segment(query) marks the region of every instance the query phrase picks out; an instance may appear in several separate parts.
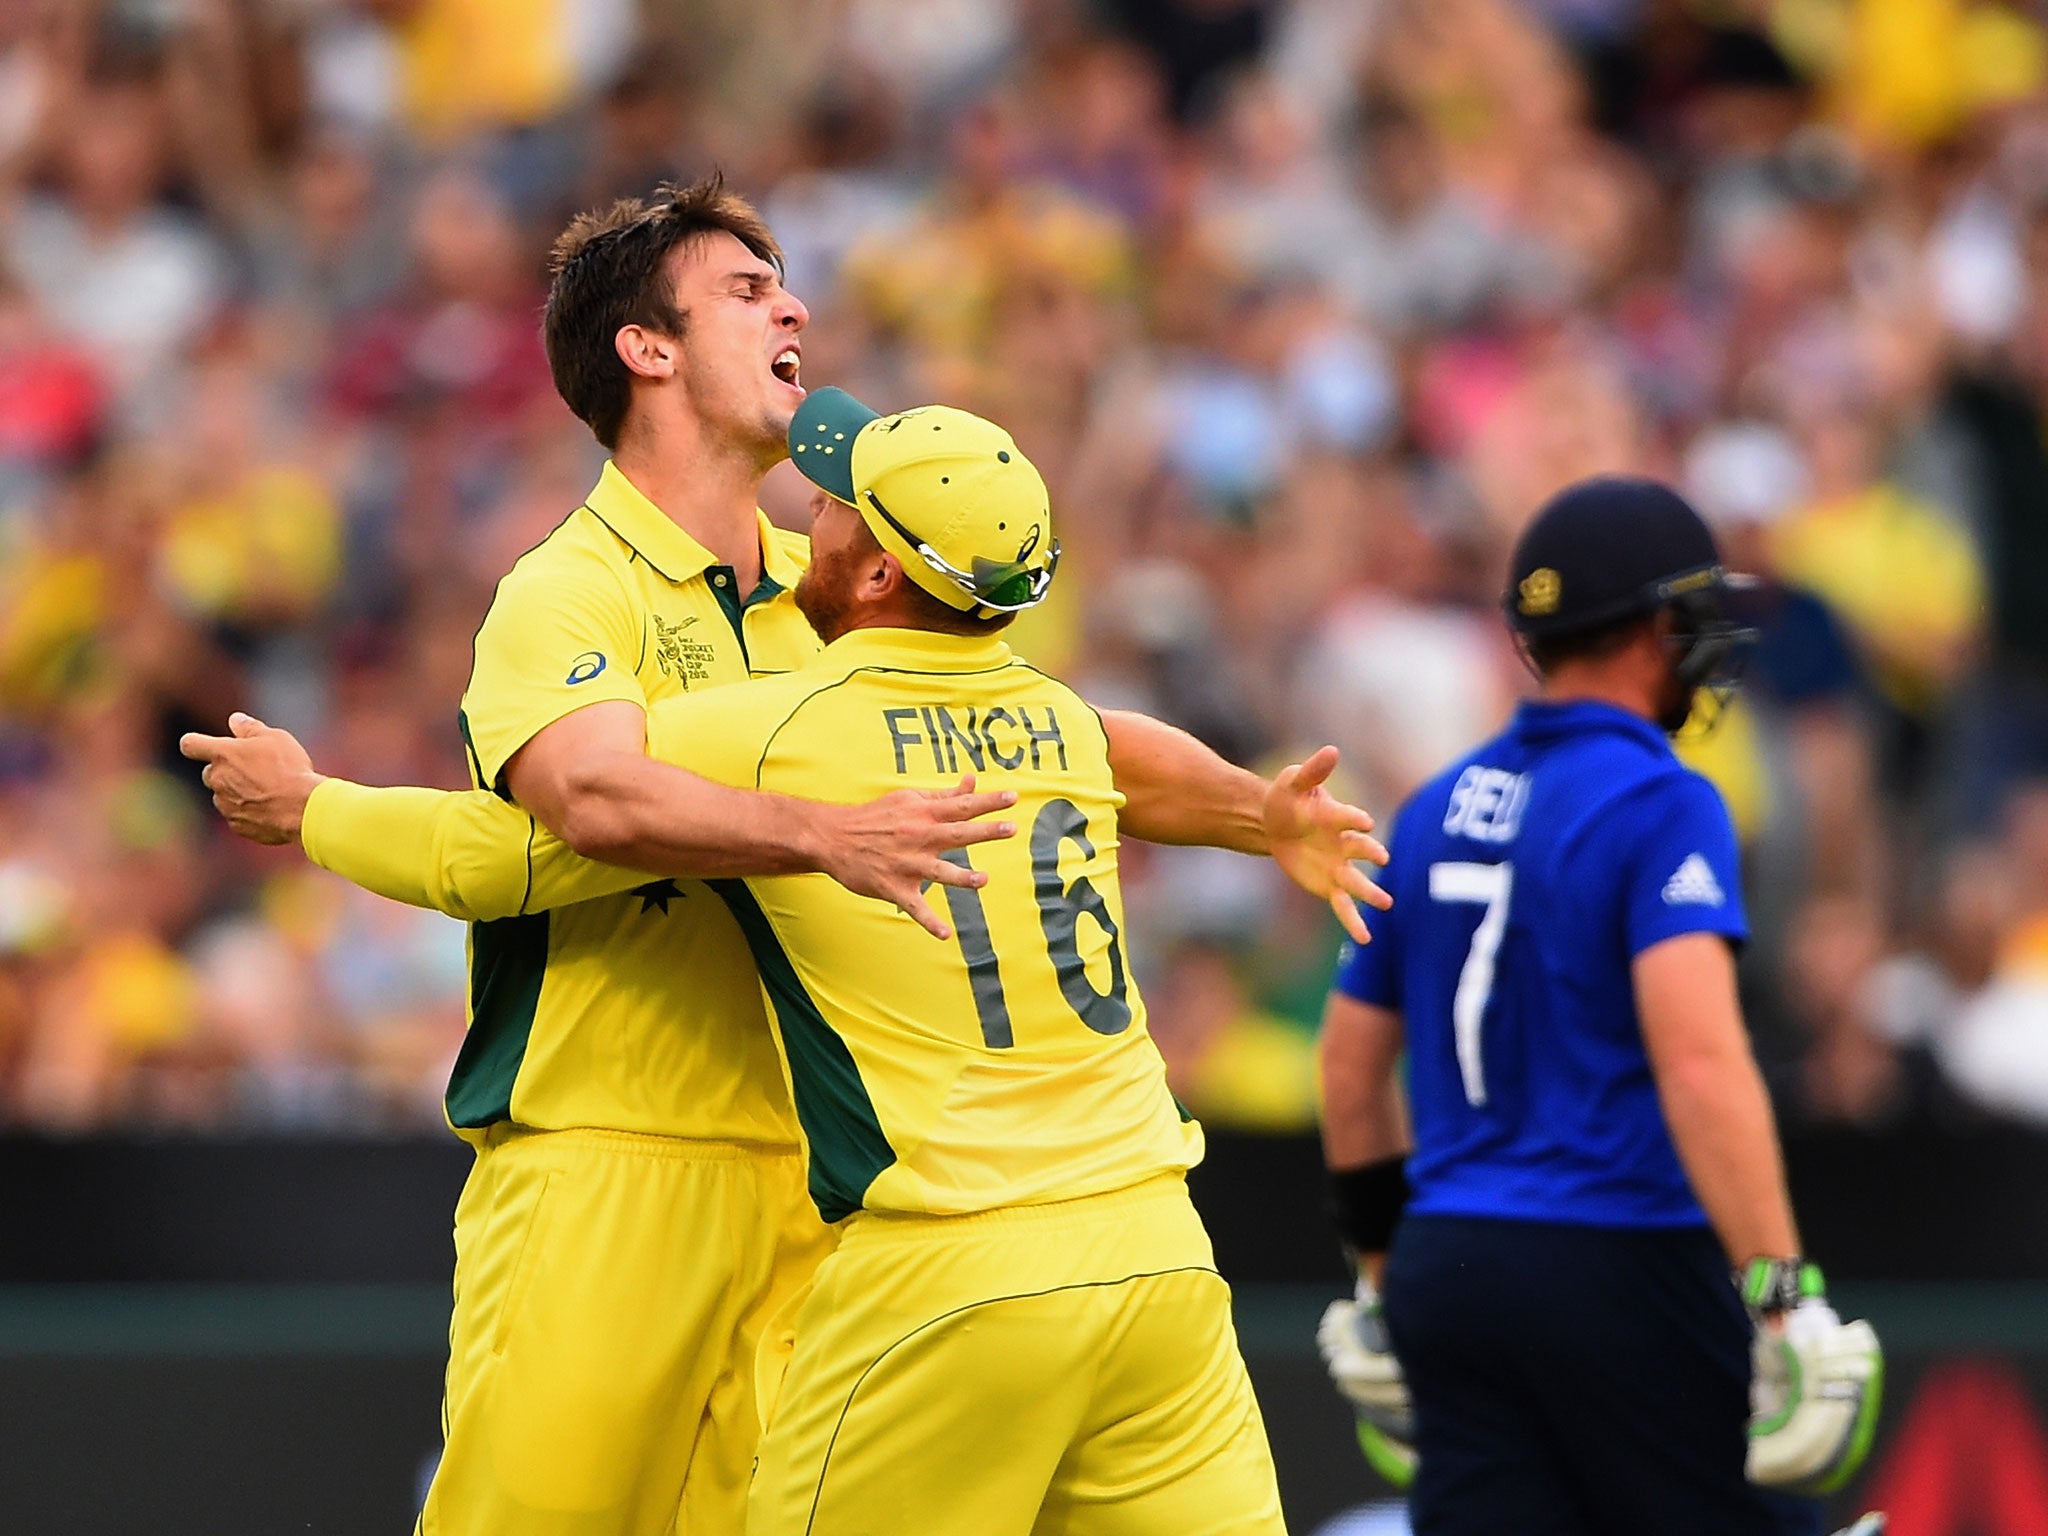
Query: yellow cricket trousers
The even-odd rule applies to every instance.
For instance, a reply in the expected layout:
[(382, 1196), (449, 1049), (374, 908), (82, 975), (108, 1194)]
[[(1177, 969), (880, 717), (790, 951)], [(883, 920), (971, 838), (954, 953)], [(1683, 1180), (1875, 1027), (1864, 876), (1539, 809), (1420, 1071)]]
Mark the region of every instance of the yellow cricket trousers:
[(770, 1410), (748, 1512), (748, 1536), (1277, 1536), (1284, 1531), (1270, 1449), (1232, 1326), (1228, 1292), (1182, 1178), (1176, 1173), (1107, 1195), (965, 1216), (853, 1215), (795, 1314), (795, 1350)]
[(760, 1432), (754, 1353), (770, 1317), (807, 1279), (832, 1241), (806, 1194), (797, 1150), (595, 1130), (531, 1131), (500, 1125), (488, 1134), (457, 1206), (455, 1296), (443, 1413), (446, 1448), (417, 1526), (422, 1536), (734, 1536), (743, 1528), (746, 1488)]

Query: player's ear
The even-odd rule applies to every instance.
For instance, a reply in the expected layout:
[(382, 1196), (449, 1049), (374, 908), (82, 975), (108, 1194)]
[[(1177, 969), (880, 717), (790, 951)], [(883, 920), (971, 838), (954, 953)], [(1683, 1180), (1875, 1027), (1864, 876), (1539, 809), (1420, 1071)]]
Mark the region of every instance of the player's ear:
[(677, 339), (637, 324), (630, 324), (620, 328), (615, 334), (614, 343), (616, 352), (629, 371), (641, 378), (664, 379), (673, 376), (677, 366), (679, 346)]
[(868, 601), (881, 601), (894, 597), (903, 591), (909, 580), (899, 560), (886, 550), (877, 547), (866, 555), (861, 564), (858, 585), (859, 596)]

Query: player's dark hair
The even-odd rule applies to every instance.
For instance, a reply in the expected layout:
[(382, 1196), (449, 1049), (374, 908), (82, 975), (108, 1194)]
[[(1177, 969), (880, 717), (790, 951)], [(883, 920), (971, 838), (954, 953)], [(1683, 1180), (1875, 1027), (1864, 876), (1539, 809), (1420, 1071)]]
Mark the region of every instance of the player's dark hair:
[(1654, 615), (1638, 613), (1605, 623), (1556, 635), (1526, 637), (1524, 643), (1530, 663), (1540, 676), (1547, 678), (1561, 665), (1574, 660), (1600, 658), (1622, 650), (1653, 622)]
[(556, 240), (550, 255), (551, 286), (542, 323), (546, 353), (557, 392), (607, 449), (615, 449), (630, 404), (632, 375), (616, 351), (615, 338), (621, 328), (634, 324), (681, 339), (688, 319), (675, 304), (672, 284), (663, 269), (667, 256), (678, 247), (720, 232), (732, 235), (755, 256), (782, 269), (782, 250), (750, 202), (726, 187), (721, 172), (687, 184), (663, 183), (647, 198), (621, 198), (603, 211), (579, 214)]

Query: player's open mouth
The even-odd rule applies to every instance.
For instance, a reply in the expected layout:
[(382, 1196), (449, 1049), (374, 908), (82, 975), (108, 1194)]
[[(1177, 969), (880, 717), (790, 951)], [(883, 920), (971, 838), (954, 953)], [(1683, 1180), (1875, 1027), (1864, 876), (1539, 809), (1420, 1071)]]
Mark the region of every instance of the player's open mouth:
[(777, 355), (771, 364), (771, 370), (778, 380), (788, 385), (800, 388), (800, 354), (795, 347), (787, 347)]

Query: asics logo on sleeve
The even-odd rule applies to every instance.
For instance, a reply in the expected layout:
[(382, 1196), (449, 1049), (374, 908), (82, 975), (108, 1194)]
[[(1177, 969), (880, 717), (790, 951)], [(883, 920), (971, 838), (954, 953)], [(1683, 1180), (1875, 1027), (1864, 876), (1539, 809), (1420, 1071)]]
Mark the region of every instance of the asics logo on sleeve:
[(591, 680), (603, 672), (607, 664), (607, 658), (601, 653), (593, 651), (582, 654), (575, 659), (565, 681), (567, 685), (577, 685)]
[(1726, 896), (1712, 869), (1701, 853), (1694, 852), (1684, 860), (1663, 887), (1662, 899), (1666, 905), (1697, 905), (1717, 907), (1725, 904)]

